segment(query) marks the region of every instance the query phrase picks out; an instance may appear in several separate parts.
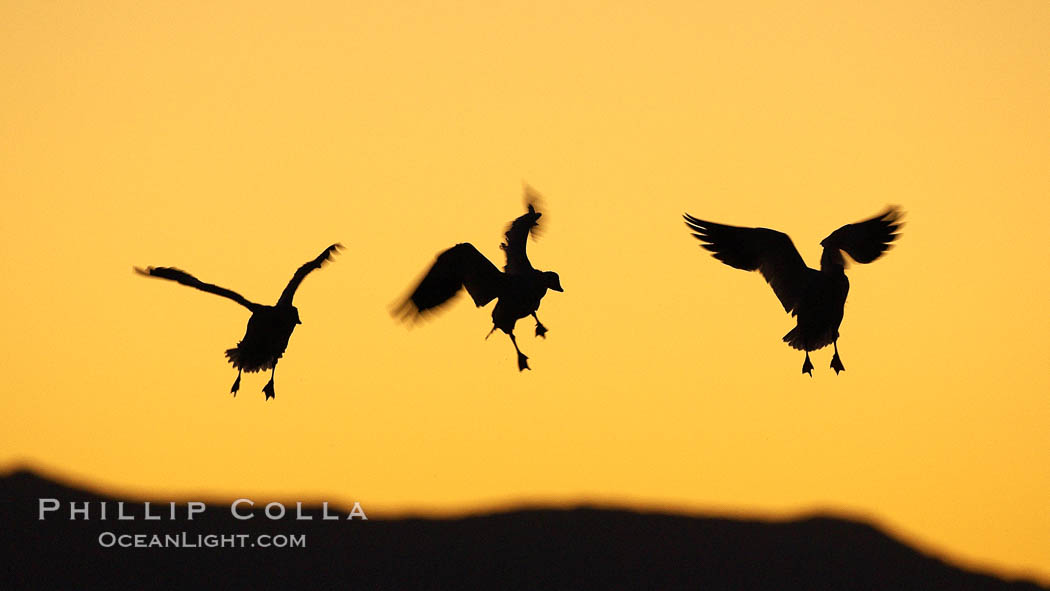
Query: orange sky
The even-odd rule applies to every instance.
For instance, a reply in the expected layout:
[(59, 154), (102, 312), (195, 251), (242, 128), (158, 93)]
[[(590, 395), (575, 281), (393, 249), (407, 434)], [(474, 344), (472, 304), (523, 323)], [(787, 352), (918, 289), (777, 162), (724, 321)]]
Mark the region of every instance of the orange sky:
[[(0, 4), (0, 272), (0, 304), (8, 313), (0, 355), (0, 464), (26, 463), (122, 490), (168, 494), (301, 495), (360, 502), (372, 511), (459, 510), (525, 500), (562, 503), (587, 499), (688, 509), (782, 514), (822, 508), (868, 516), (951, 558), (1050, 580), (1050, 346), (1048, 216), (1050, 6), (1043, 2), (952, 2), (815, 3), (459, 2), (348, 6), (342, 1), (296, 9), (281, 3), (12, 3)], [(828, 349), (814, 354), (815, 378), (799, 375), (802, 358), (779, 340), (794, 325), (760, 277), (727, 268), (705, 254), (681, 224), (681, 212), (730, 224), (772, 227), (790, 233), (807, 263), (819, 264), (819, 241), (838, 226), (874, 215), (890, 202), (902, 204), (908, 224), (895, 249), (872, 265), (854, 265), (840, 348), (847, 372), (834, 376)], [(496, 262), (505, 225), (522, 211), (523, 180), (545, 194), (545, 234), (529, 248), (537, 267), (559, 271), (566, 292), (548, 294), (540, 311), (549, 339), (537, 340), (523, 320), (519, 340), (535, 371), (519, 375), (506, 337), (485, 339), (490, 314), (463, 300), (432, 322), (409, 331), (387, 313), (441, 249), (468, 240)], [(277, 400), (263, 402), (264, 375), (246, 373), (236, 400), (226, 393), (236, 374), (221, 355), (243, 335), (247, 311), (221, 298), (133, 275), (132, 265), (177, 266), (264, 303), (273, 303), (296, 267), (336, 240), (347, 246), (335, 263), (308, 277), (295, 298), (303, 318), (277, 374)]]

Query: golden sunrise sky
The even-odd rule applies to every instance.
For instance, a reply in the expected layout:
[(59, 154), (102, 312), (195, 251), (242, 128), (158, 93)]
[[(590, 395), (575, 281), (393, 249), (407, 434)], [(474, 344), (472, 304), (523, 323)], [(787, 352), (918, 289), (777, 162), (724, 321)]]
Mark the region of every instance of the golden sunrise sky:
[[(0, 306), (7, 312), (0, 352), (0, 466), (27, 465), (122, 492), (175, 498), (214, 495), (359, 501), (371, 514), (466, 511), (518, 502), (608, 502), (634, 507), (779, 516), (821, 509), (869, 518), (928, 549), (974, 565), (1050, 579), (1050, 258), (1046, 227), (1050, 214), (1050, 4), (1042, 0), (999, 2), (483, 2), (0, 2)], [(790, 234), (808, 264), (819, 264), (820, 240), (840, 225), (873, 216), (891, 202), (903, 206), (907, 224), (894, 249), (875, 263), (850, 267), (851, 290), (839, 345), (847, 372), (834, 376), (829, 348), (813, 354), (815, 377), (800, 375), (802, 356), (779, 340), (794, 325), (761, 277), (725, 267), (697, 246), (679, 216), (779, 229)], [(566, 293), (548, 293), (539, 312), (550, 333), (535, 339), (531, 319), (519, 322), (519, 341), (534, 370), (519, 375), (507, 337), (489, 332), (490, 315), (462, 298), (431, 322), (409, 329), (388, 313), (442, 249), (467, 240), (502, 267), (501, 233), (522, 210), (523, 181), (545, 195), (544, 234), (528, 248), (534, 265), (559, 272)], [(236, 374), (222, 355), (242, 337), (249, 312), (226, 299), (132, 273), (132, 266), (174, 266), (272, 305), (296, 268), (336, 240), (347, 247), (335, 262), (308, 277), (295, 297), (302, 318), (276, 376), (277, 399), (263, 402), (263, 374), (245, 374), (237, 399), (227, 393)]]

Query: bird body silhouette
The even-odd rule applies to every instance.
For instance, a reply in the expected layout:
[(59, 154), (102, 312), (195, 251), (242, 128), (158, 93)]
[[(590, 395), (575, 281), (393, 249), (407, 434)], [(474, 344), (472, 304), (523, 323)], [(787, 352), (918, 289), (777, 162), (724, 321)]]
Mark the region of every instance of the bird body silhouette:
[(506, 241), (500, 246), (507, 258), (503, 273), (470, 243), (460, 243), (439, 254), (436, 260), (409, 297), (400, 307), (401, 317), (419, 316), (446, 303), (463, 287), (479, 308), (496, 299), (492, 314), (493, 327), (489, 334), (498, 329), (507, 334), (516, 350), (519, 372), (529, 368), (527, 358), (518, 347), (513, 330), (518, 320), (531, 315), (536, 321), (536, 336), (545, 337), (547, 330), (535, 315), (547, 290), (563, 291), (558, 273), (534, 269), (526, 256), (526, 245), (528, 237), (535, 229), (542, 214), (536, 211), (534, 201), (527, 203), (527, 212), (513, 221), (505, 234)]
[(902, 225), (900, 209), (891, 206), (883, 213), (864, 221), (843, 226), (824, 239), (820, 270), (808, 268), (787, 234), (770, 229), (737, 227), (710, 222), (684, 214), (686, 224), (704, 248), (712, 252), (715, 258), (732, 267), (750, 271), (758, 270), (771, 286), (786, 311), (797, 318), (796, 326), (782, 338), (790, 346), (806, 353), (802, 371), (812, 376), (812, 364), (808, 353), (832, 344), (835, 350), (830, 367), (837, 373), (845, 370), (837, 349), (838, 330), (844, 315), (844, 306), (849, 290), (849, 282), (845, 274), (846, 263), (843, 252), (858, 263), (871, 263), (889, 249)]
[(237, 346), (226, 350), (225, 355), (235, 368), (252, 373), (274, 368), (279, 358), (283, 355), (295, 326), (301, 323), (298, 316), (298, 310), (293, 306), (284, 307), (272, 306), (257, 306), (249, 319), (245, 335)]
[(144, 269), (136, 267), (135, 271), (143, 275), (171, 280), (207, 292), (222, 296), (237, 302), (251, 311), (245, 334), (235, 347), (226, 350), (225, 355), (229, 361), (239, 372), (231, 390), (235, 397), (239, 389), (242, 371), (250, 373), (271, 370), (271, 378), (264, 388), (265, 399), (275, 398), (274, 377), (276, 364), (286, 350), (291, 335), (296, 325), (301, 324), (298, 310), (292, 303), (295, 292), (304, 278), (312, 271), (320, 268), (342, 246), (337, 243), (328, 247), (317, 257), (301, 266), (285, 288), (276, 304), (272, 306), (251, 302), (235, 292), (215, 285), (202, 282), (184, 271), (170, 267), (148, 267)]

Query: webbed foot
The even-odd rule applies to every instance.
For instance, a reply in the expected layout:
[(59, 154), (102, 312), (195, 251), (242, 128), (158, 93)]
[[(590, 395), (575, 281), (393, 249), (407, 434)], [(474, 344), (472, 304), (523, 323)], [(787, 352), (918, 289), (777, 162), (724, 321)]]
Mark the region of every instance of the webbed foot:
[(845, 369), (837, 352), (833, 356), (830, 367), (835, 370), (837, 376), (841, 371), (845, 371)]
[(518, 362), (519, 372), (527, 369), (532, 369), (528, 366), (527, 361), (528, 357), (519, 351), (517, 354), (518, 356)]
[(545, 334), (548, 332), (545, 326), (538, 322), (537, 322), (535, 330), (536, 337), (540, 337), (545, 338)]
[(231, 388), (231, 393), (233, 394), (234, 398), (239, 390), (240, 386), (241, 373), (239, 372), (237, 377)]
[(272, 378), (264, 387), (262, 391), (265, 393), (265, 399), (268, 400), (271, 398), (275, 398), (274, 382)]
[(802, 369), (802, 373), (808, 373), (812, 379), (813, 376), (812, 371), (814, 367), (811, 362), (810, 358), (807, 351), (804, 363)]

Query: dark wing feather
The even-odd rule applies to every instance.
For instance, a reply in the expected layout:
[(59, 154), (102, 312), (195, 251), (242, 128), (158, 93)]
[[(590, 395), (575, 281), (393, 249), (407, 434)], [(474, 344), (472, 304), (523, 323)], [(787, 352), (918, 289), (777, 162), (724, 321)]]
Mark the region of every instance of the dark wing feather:
[(900, 220), (902, 215), (900, 209), (895, 206), (891, 206), (884, 212), (870, 219), (860, 222), (843, 226), (835, 231), (820, 243), (826, 249), (838, 249), (844, 251), (854, 260), (859, 263), (871, 263), (882, 255), (891, 245), (898, 235), (898, 230), (904, 225)]
[(505, 250), (506, 260), (505, 271), (509, 274), (517, 274), (529, 271), (533, 268), (526, 255), (526, 246), (528, 238), (538, 225), (538, 219), (543, 215), (535, 210), (534, 202), (529, 202), (527, 212), (512, 222), (505, 234), (505, 242), (501, 244), (501, 249)]
[(327, 261), (332, 260), (332, 255), (343, 247), (339, 242), (328, 247), (319, 255), (314, 259), (301, 266), (296, 272), (282, 293), (277, 304), (278, 306), (287, 305), (291, 305), (295, 292), (305, 277), (311, 272), (320, 268)]
[(163, 267), (148, 267), (144, 269), (136, 267), (134, 269), (137, 273), (147, 276), (156, 277), (175, 281), (181, 284), (230, 299), (253, 311), (262, 306), (249, 301), (239, 294), (230, 290), (215, 285), (202, 282), (191, 275), (177, 268)]
[(715, 258), (734, 268), (751, 271), (758, 270), (771, 286), (786, 311), (794, 313), (797, 309), (799, 300), (805, 288), (809, 270), (789, 237), (784, 233), (764, 228), (747, 228), (724, 225), (701, 220), (686, 214), (684, 218), (694, 237), (701, 241), (704, 248), (712, 252)]
[(405, 303), (402, 310), (408, 315), (413, 308), (417, 314), (442, 305), (453, 297), (464, 286), (478, 308), (499, 296), (505, 276), (470, 243), (461, 243), (441, 253)]

